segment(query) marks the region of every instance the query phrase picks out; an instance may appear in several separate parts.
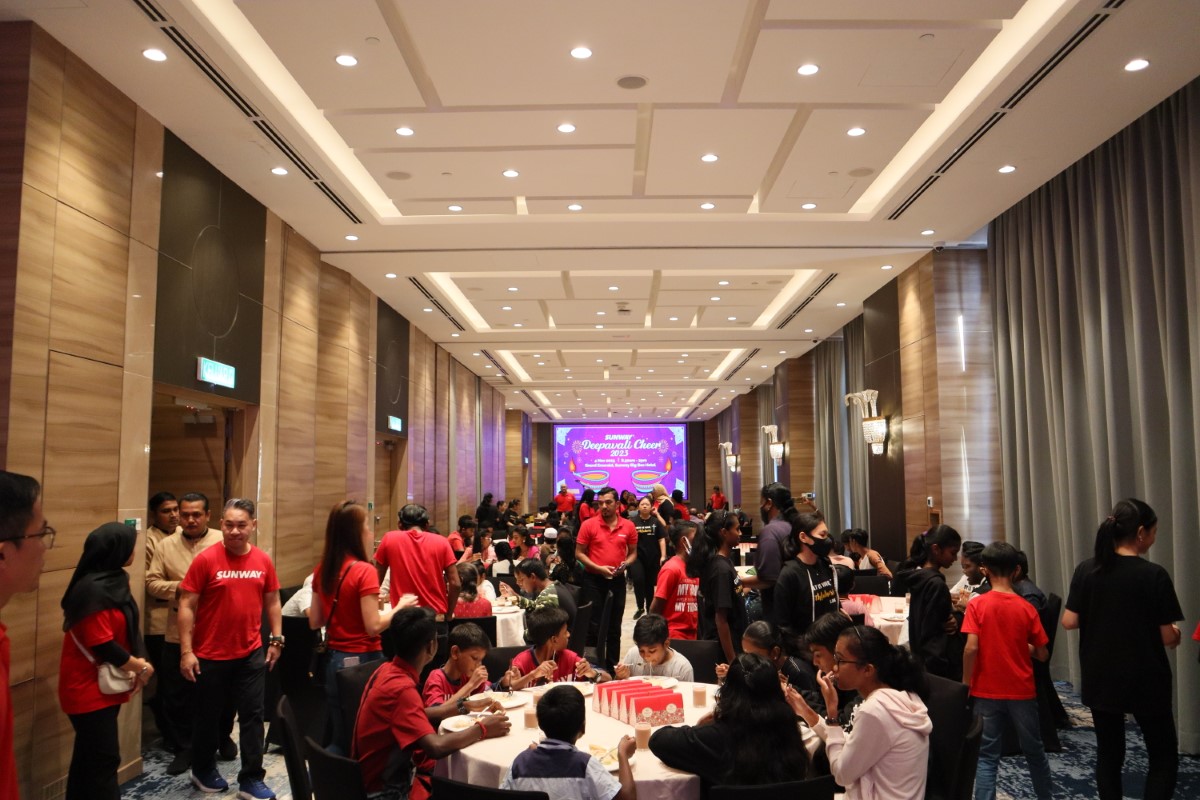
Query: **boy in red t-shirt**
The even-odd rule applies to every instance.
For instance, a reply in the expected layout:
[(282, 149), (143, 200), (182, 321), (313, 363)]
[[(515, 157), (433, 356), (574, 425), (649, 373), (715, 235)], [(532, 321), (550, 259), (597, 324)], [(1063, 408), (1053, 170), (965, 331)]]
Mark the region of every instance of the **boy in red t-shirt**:
[[(491, 645), (487, 636), (479, 626), (473, 623), (461, 623), (451, 630), (448, 637), (449, 655), (445, 665), (432, 671), (426, 679), (423, 691), (423, 700), (426, 707), (437, 713), (453, 711), (458, 714), (484, 710), (502, 713), (503, 707), (490, 698), (467, 699), (474, 695), (492, 688), (487, 679), (487, 669), (482, 663)], [(504, 677), (496, 683), (496, 688), (508, 690), (507, 678), (516, 676), (506, 672)]]
[(578, 679), (601, 682), (611, 679), (607, 672), (597, 670), (586, 660), (581, 658), (574, 651), (566, 649), (570, 636), (568, 628), (569, 616), (564, 609), (553, 607), (530, 610), (527, 614), (528, 635), (535, 644), (515, 657), (511, 665), (517, 674), (505, 678), (513, 690), (546, 683)]
[(1047, 637), (1035, 608), (1012, 590), (1012, 577), (1018, 565), (1017, 550), (1009, 543), (999, 542), (987, 546), (982, 553), (982, 568), (992, 588), (990, 592), (977, 596), (968, 604), (962, 630), (967, 636), (963, 660), (964, 683), (969, 686), (975, 710), (983, 716), (983, 730), (975, 788), (975, 800), (989, 800), (996, 797), (996, 775), (1001, 753), (1005, 719), (1012, 721), (1028, 765), (1037, 800), (1050, 800), (1054, 788), (1048, 762), (1042, 743), (1031, 656), (1041, 661), (1048, 660)]

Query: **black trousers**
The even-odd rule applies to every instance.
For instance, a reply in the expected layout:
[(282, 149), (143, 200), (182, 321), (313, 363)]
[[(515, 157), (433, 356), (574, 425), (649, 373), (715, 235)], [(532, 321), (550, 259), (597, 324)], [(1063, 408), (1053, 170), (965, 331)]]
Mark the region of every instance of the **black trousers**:
[(610, 670), (622, 657), (620, 650), (621, 627), (626, 597), (626, 580), (623, 572), (611, 578), (591, 573), (585, 573), (583, 581), (583, 602), (592, 601), (592, 622), (595, 632), (597, 661), (600, 666)]
[[(1143, 794), (1144, 800), (1167, 800), (1174, 796), (1178, 770), (1178, 746), (1173, 714), (1168, 708), (1158, 713), (1141, 712), (1132, 714), (1141, 731), (1147, 748), (1148, 765)], [(1091, 708), (1097, 741), (1096, 779), (1098, 796), (1102, 800), (1119, 800), (1123, 797), (1122, 774), (1125, 758), (1125, 715), (1121, 712)]]
[(97, 711), (68, 716), (75, 731), (75, 737), (66, 790), (66, 800), (119, 800), (120, 794), (117, 777), (121, 759), (117, 720), (121, 705), (114, 705)]
[[(183, 678), (180, 672), (181, 651), (178, 643), (164, 642), (161, 656), (163, 665), (157, 672), (162, 719), (159, 725), (165, 743), (173, 753), (191, 749), (193, 729), (197, 708), (197, 685)], [(221, 716), (220, 729), (222, 739), (231, 735), (237, 708), (236, 698), (232, 696), (225, 697)]]
[(649, 612), (653, 600), (660, 566), (658, 553), (646, 554), (639, 550), (636, 561), (629, 567), (629, 573), (634, 589), (636, 608)]
[(221, 661), (199, 659), (200, 673), (197, 678), (195, 724), (192, 736), (193, 754), (192, 758), (193, 770), (198, 773), (215, 767), (216, 753), (224, 732), (222, 720), (229, 697), (235, 699), (240, 728), (241, 769), (238, 774), (238, 782), (263, 779), (264, 722), (265, 660), (263, 650), (259, 648), (244, 658)]

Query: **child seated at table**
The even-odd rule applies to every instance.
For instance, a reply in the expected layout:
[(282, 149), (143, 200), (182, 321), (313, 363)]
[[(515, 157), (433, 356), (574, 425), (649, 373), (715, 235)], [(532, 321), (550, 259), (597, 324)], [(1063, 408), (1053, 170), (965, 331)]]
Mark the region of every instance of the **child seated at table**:
[(837, 574), (837, 589), (839, 597), (841, 611), (851, 617), (858, 615), (863, 615), (863, 624), (874, 627), (874, 623), (868, 605), (858, 598), (849, 597), (854, 588), (855, 578), (853, 570), (847, 567), (839, 565), (834, 567)]
[(454, 609), (454, 615), (458, 618), (477, 618), (494, 616), (491, 602), (478, 594), (478, 585), (480, 574), (478, 567), (471, 563), (460, 563), (455, 566), (459, 574), (461, 586), (460, 593)]
[[(743, 634), (741, 641), (741, 651), (758, 654), (771, 662), (788, 683), (803, 691), (814, 691), (818, 688), (813, 665), (801, 657), (802, 640), (765, 620), (759, 620), (749, 625)], [(717, 664), (716, 671), (719, 683), (723, 683), (729, 668), (729, 664)]]
[(586, 714), (584, 696), (572, 687), (562, 686), (548, 690), (537, 705), (538, 726), (547, 737), (535, 747), (522, 751), (514, 760), (500, 786), (501, 790), (540, 791), (557, 800), (636, 800), (636, 790), (629, 761), (636, 749), (635, 738), (624, 735), (614, 749), (618, 765), (618, 777), (614, 778), (596, 756), (579, 750), (574, 745), (584, 733)]
[[(448, 638), (449, 656), (445, 665), (430, 672), (426, 680), (423, 691), (423, 700), (426, 708), (435, 709), (439, 716), (452, 710), (459, 714), (480, 710), (501, 711), (499, 704), (488, 698), (472, 699), (468, 697), (492, 688), (488, 681), (487, 668), (482, 663), (491, 645), (486, 633), (477, 625), (463, 622), (451, 630)], [(496, 683), (496, 688), (508, 689), (505, 683), (506, 676)]]
[(687, 658), (668, 646), (668, 626), (664, 617), (656, 614), (645, 614), (634, 624), (633, 637), (635, 645), (628, 650), (622, 662), (615, 667), (615, 677), (621, 680), (632, 676), (661, 676), (674, 677), (681, 681), (693, 681), (693, 668)]
[(566, 647), (570, 637), (568, 628), (569, 616), (562, 608), (548, 607), (527, 612), (528, 634), (534, 645), (521, 653), (512, 661), (512, 668), (517, 673), (509, 679), (509, 685), (515, 690), (550, 682), (578, 679), (599, 682), (611, 679), (607, 672), (595, 670), (591, 664)]
[[(810, 626), (804, 637), (804, 642), (811, 656), (813, 665), (818, 671), (831, 674), (835, 671), (836, 664), (834, 654), (838, 638), (843, 632), (852, 628), (854, 623), (845, 613), (833, 612), (821, 616)], [(853, 709), (863, 700), (857, 691), (838, 689), (840, 717), (843, 724), (848, 723)], [(826, 711), (823, 697), (818, 685), (816, 690), (799, 689), (810, 706), (821, 714)]]

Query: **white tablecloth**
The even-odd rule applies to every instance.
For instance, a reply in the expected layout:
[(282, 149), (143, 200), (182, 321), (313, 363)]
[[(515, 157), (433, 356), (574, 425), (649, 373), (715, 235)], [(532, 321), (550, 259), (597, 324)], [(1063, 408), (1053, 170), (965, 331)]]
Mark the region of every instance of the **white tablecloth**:
[[(507, 711), (513, 723), (511, 733), (505, 737), (480, 741), (437, 762), (436, 773), (456, 780), (489, 787), (498, 787), (516, 756), (542, 737), (541, 731), (524, 728), (524, 706)], [(700, 780), (697, 776), (668, 767), (648, 750), (637, 750), (632, 766), (639, 800), (698, 800), (700, 796)], [(586, 752), (590, 744), (613, 748), (624, 734), (633, 735), (633, 727), (592, 710), (590, 696), (585, 699), (587, 710), (586, 732), (576, 745)], [(706, 706), (694, 707), (692, 697), (694, 684), (681, 682), (678, 686), (684, 700), (685, 724), (695, 724), (714, 706), (716, 686), (709, 686)], [(803, 728), (806, 747), (813, 753), (821, 745), (809, 728)]]
[[(909, 639), (907, 616), (909, 611), (902, 598), (880, 597), (882, 610), (872, 610), (871, 615), (874, 626), (884, 633), (892, 644), (898, 646), (907, 646)], [(903, 621), (895, 619), (885, 619), (885, 617), (898, 617), (903, 616)]]
[(497, 633), (497, 639), (495, 643), (497, 647), (518, 646), (525, 644), (524, 633), (524, 624), (525, 614), (520, 610), (495, 612), (497, 607), (494, 606), (494, 615), (496, 619)]

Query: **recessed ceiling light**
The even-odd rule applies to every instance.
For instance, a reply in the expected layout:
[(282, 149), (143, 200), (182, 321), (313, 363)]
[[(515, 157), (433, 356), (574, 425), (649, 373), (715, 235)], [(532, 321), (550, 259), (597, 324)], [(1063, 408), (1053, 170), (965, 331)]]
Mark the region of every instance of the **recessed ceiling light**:
[(356, 235), (350, 234), (343, 237), (348, 241), (356, 241), (360, 238)]
[(460, 205), (448, 205), (448, 210), (452, 212), (459, 212), (463, 210), (463, 207)]
[(159, 178), (162, 178), (164, 174), (162, 171), (158, 171), (154, 174)]
[(721, 300), (722, 299), (718, 296), (711, 296), (709, 301), (717, 302)]
[(936, 230), (930, 229), (926, 229), (921, 231), (921, 236), (930, 236), (934, 234)]
[(546, 362), (540, 361), (536, 363), (539, 366), (544, 366)]
[(513, 326), (514, 327), (518, 328), (523, 327), (523, 324), (521, 323), (514, 323)]
[(455, 332), (451, 334), (452, 338), (458, 338), (460, 337), (460, 333), (456, 332)]
[(424, 307), (426, 308), (422, 308), (423, 312), (429, 313), (433, 311), (434, 310), (430, 307)]
[(563, 369), (564, 373), (570, 373), (570, 368), (565, 368)]
[(745, 378), (746, 381), (750, 381), (752, 379), (748, 377)]
[(479, 357), (481, 354), (478, 352), (473, 352), (472, 355), (476, 357)]
[(729, 281), (727, 280), (720, 280), (722, 281), (718, 281), (718, 285), (721, 286), (725, 286), (729, 285)]
[(804, 331), (804, 333), (813, 333), (813, 329), (809, 328), (805, 328)]
[(864, 128), (858, 127), (852, 127), (847, 131), (847, 135), (853, 137), (858, 137), (864, 135), (866, 132)]
[(394, 279), (398, 276), (397, 275), (396, 273), (390, 273), (390, 272), (385, 274), (385, 278), (390, 279)]
[(396, 132), (398, 135), (406, 137), (414, 135), (415, 131), (411, 127), (405, 126), (401, 126), (396, 129)]
[(813, 210), (818, 206), (814, 203), (805, 203), (800, 207), (804, 210)]
[(836, 302), (836, 307), (845, 307), (846, 303), (842, 302), (838, 302), (837, 304)]
[(686, 363), (685, 360), (677, 360), (677, 363), (680, 364), (684, 364)]
[(577, 59), (586, 59), (592, 56), (592, 51), (588, 48), (584, 46), (579, 46), (574, 48), (570, 52), (571, 56)]
[(713, 153), (708, 153), (701, 156), (701, 161), (707, 163), (712, 163), (718, 161), (719, 157)]
[(597, 329), (602, 329), (605, 327), (601, 324), (598, 324), (594, 326)]
[(819, 66), (809, 63), (800, 66), (797, 70), (797, 74), (804, 76), (810, 76), (819, 72)]
[(1124, 67), (1125, 71), (1133, 72), (1140, 71), (1148, 67), (1150, 62), (1144, 59), (1139, 58), (1129, 61)]
[(519, 172), (514, 169), (507, 169), (501, 174), (505, 177), (510, 178), (514, 178), (519, 176)]
[(283, 176), (288, 174), (288, 169), (281, 167), (275, 167), (271, 169), (272, 173), (279, 176)]
[(738, 317), (734, 316), (729, 316), (728, 318), (727, 316), (727, 321), (736, 321)]
[(603, 359), (599, 358), (597, 360), (596, 358), (596, 363), (603, 363)]
[[(656, 371), (652, 368), (647, 370), (648, 373), (653, 373)], [(661, 395), (662, 393), (660, 392), (659, 394)]]
[(162, 50), (155, 48), (143, 50), (142, 55), (149, 60), (157, 62), (162, 62), (167, 60), (167, 56)]
[(788, 352), (785, 350), (781, 350), (777, 352), (781, 355), (784, 355)]
[(670, 318), (669, 316), (669, 321), (673, 321), (672, 322), (680, 320), (679, 319), (679, 318), (675, 316), (671, 316)]
[(681, 357), (685, 358), (689, 357), (689, 354), (687, 353), (681, 353)]
[(345, 67), (352, 67), (358, 65), (358, 59), (352, 55), (347, 54), (337, 55), (335, 59), (336, 63)]
[(511, 311), (513, 307), (509, 306), (502, 306), (502, 310), (505, 311)]
[(485, 363), (484, 368), (492, 368), (494, 367), (490, 364), (486, 364)]
[(894, 268), (892, 264), (886, 264), (881, 266), (882, 271), (883, 270), (891, 270)]
[(715, 208), (715, 204), (708, 202), (700, 204), (700, 208), (704, 210), (711, 210)]
[(541, 354), (533, 354), (532, 358), (540, 358), (542, 357)]
[(608, 287), (609, 292), (610, 291), (619, 291), (619, 287), (615, 285), (612, 285)]
[(1008, 174), (1016, 171), (1016, 167), (1012, 165), (1004, 165), (999, 168), (998, 172), (1002, 174)]
[(568, 122), (565, 122), (557, 126), (557, 130), (562, 133), (571, 133), (576, 130), (576, 126)]
[(580, 211), (583, 209), (582, 204), (574, 203), (567, 206), (568, 210), (574, 212)]

